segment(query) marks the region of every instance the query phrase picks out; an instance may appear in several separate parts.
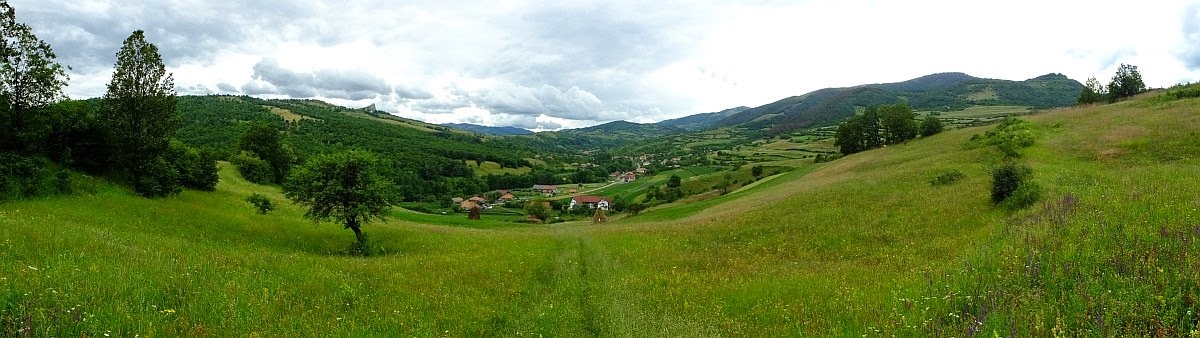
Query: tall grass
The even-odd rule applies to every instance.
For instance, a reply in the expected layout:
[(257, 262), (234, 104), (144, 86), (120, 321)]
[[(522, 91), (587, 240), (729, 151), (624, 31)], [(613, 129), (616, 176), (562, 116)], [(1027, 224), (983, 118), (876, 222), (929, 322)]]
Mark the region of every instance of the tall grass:
[[(364, 259), (343, 254), (354, 235), (334, 224), (312, 224), (274, 188), (249, 184), (225, 167), (216, 192), (192, 192), (168, 199), (145, 200), (117, 187), (97, 184), (82, 194), (0, 203), (0, 336), (14, 336), (646, 336), (1196, 336), (1200, 272), (1200, 185), (1195, 180), (1200, 164), (1200, 119), (1195, 98), (1150, 105), (1138, 100), (1030, 116), (1038, 141), (1021, 152), (1045, 198), (1030, 208), (1013, 212), (990, 204), (990, 169), (1003, 155), (990, 147), (963, 149), (971, 136), (987, 129), (967, 128), (794, 170), (726, 195), (688, 204), (674, 204), (600, 225), (583, 222), (523, 226), (500, 219), (479, 220), (396, 211), (386, 221), (363, 226), (384, 255)], [(279, 207), (260, 216), (244, 198), (259, 192)], [(928, 179), (949, 171), (963, 174), (953, 185), (932, 186)]]

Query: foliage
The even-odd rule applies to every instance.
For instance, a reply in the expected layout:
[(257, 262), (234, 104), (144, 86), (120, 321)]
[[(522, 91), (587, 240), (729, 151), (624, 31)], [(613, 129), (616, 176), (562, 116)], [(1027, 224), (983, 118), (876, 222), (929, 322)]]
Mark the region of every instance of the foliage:
[(752, 167), (751, 172), (752, 176), (757, 177), (762, 176), (763, 172), (763, 166), (759, 165), (756, 165)]
[(875, 148), (886, 145), (902, 143), (916, 137), (919, 131), (918, 125), (915, 121), (915, 114), (907, 104), (900, 103), (895, 105), (877, 106), (868, 106), (863, 114), (852, 117), (837, 128), (835, 143), (839, 148), (842, 154), (847, 155)]
[[(272, 175), (268, 182), (272, 183), (282, 183), (285, 178), (293, 160), (288, 152), (281, 143), (279, 132), (277, 128), (263, 121), (253, 121), (239, 140), (238, 147), (242, 152), (249, 152), (269, 164)], [(253, 181), (259, 183), (266, 183), (261, 181)]]
[(259, 158), (253, 153), (243, 151), (231, 159), (231, 163), (236, 166), (239, 172), (243, 178), (250, 182), (260, 184), (267, 184), (272, 182), (274, 175), (273, 170), (269, 163)]
[(212, 191), (215, 189), (218, 179), (216, 159), (211, 156), (202, 155), (198, 150), (188, 147), (180, 142), (175, 140), (171, 140), (167, 151), (165, 155), (165, 160), (174, 166), (175, 171), (178, 173), (179, 183), (185, 187), (195, 189), (207, 191)]
[(923, 119), (920, 125), (920, 133), (922, 137), (927, 137), (935, 135), (943, 131), (944, 130), (944, 126), (942, 122), (938, 117), (932, 116), (928, 116), (924, 119)]
[(646, 209), (646, 205), (642, 203), (638, 202), (634, 202), (625, 207), (624, 211), (626, 211), (635, 216), (639, 214)]
[(538, 198), (532, 200), (527, 203), (524, 210), (527, 215), (538, 219), (544, 222), (549, 218), (550, 209), (546, 204), (550, 203), (543, 199)]
[(882, 127), (885, 143), (889, 145), (902, 143), (914, 138), (918, 135), (919, 131), (918, 125), (915, 120), (916, 116), (912, 109), (905, 103), (897, 103), (899, 104), (880, 106), (879, 111), (880, 127)]
[(1109, 102), (1115, 102), (1121, 99), (1133, 96), (1146, 90), (1146, 86), (1143, 81), (1140, 73), (1135, 65), (1121, 64), (1116, 73), (1108, 85), (1107, 89)]
[(1031, 182), (1032, 169), (1027, 166), (1017, 164), (1010, 161), (1003, 164), (992, 170), (993, 180), (991, 194), (991, 200), (993, 204), (1001, 205), (1012, 210), (1021, 209), (1035, 203), (1040, 196), (1040, 189), (1036, 183)]
[(953, 184), (967, 177), (961, 172), (957, 170), (949, 170), (939, 174), (929, 181), (932, 186), (936, 186), (947, 185)]
[(1106, 90), (1095, 77), (1089, 77), (1082, 90), (1078, 99), (1078, 104), (1083, 105), (1097, 103), (1105, 100)]
[(0, 150), (15, 150), (33, 152), (41, 145), (46, 132), (47, 124), (44, 117), (46, 107), (65, 97), (62, 91), (68, 80), (64, 67), (55, 61), (56, 56), (51, 47), (36, 36), (28, 25), (16, 21), (15, 10), (5, 1), (0, 1)]
[(257, 213), (261, 215), (265, 215), (269, 212), (275, 210), (275, 206), (271, 200), (263, 194), (255, 193), (244, 199), (251, 204), (255, 208)]
[(671, 175), (668, 180), (667, 185), (668, 188), (679, 188), (681, 185), (681, 177), (678, 175)]
[(361, 225), (382, 217), (385, 211), (396, 202), (396, 193), (391, 182), (380, 175), (378, 167), (379, 162), (373, 154), (363, 151), (350, 151), (340, 153), (319, 155), (312, 157), (301, 166), (293, 170), (283, 187), (284, 194), (295, 203), (308, 208), (303, 216), (315, 222), (324, 221), (343, 222), (346, 229), (350, 229), (355, 233), (358, 243), (366, 245), (366, 239), (361, 230)]
[(980, 146), (993, 146), (1003, 154), (1005, 158), (1017, 158), (1021, 157), (1020, 150), (1034, 144), (1035, 140), (1035, 136), (1029, 123), (1018, 118), (1012, 117), (1003, 119), (995, 128), (986, 132), (982, 137), (977, 134), (973, 136), (967, 146), (968, 148), (972, 148)]
[[(239, 141), (254, 124), (261, 123), (276, 129), (284, 157), (294, 157), (297, 164), (313, 154), (360, 150), (369, 151), (379, 156), (381, 174), (396, 184), (405, 201), (441, 201), (455, 196), (472, 195), (495, 189), (509, 189), (561, 182), (561, 177), (551, 181), (530, 182), (534, 178), (555, 177), (554, 168), (543, 168), (539, 171), (526, 174), (512, 174), (509, 181), (501, 175), (494, 175), (494, 182), (487, 177), (475, 177), (475, 171), (463, 161), (481, 161), (498, 163), (504, 168), (533, 167), (525, 158), (534, 156), (526, 137), (485, 137), (381, 114), (371, 115), (360, 110), (344, 108), (313, 100), (265, 100), (248, 96), (181, 96), (179, 109), (183, 117), (183, 125), (178, 134), (179, 139), (194, 147), (213, 149), (223, 158), (232, 158), (239, 153)], [(542, 154), (554, 154), (548, 151), (538, 151)], [(270, 162), (265, 154), (261, 158)], [(280, 116), (290, 116), (286, 121)]]
[(176, 111), (176, 101), (172, 77), (166, 70), (157, 47), (146, 41), (144, 31), (136, 30), (128, 37), (118, 53), (114, 74), (105, 94), (102, 120), (115, 136), (114, 165), (128, 175), (137, 192), (145, 196), (162, 196), (178, 192), (178, 173), (170, 172), (171, 166), (166, 164), (163, 158), (169, 147), (169, 140), (179, 126), (179, 116)]

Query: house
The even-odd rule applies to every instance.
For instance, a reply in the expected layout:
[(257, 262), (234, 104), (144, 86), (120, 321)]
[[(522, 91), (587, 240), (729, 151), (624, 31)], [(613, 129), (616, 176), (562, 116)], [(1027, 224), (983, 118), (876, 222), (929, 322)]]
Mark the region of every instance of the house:
[(636, 180), (637, 176), (635, 173), (631, 172), (626, 172), (618, 177), (618, 181), (623, 183), (627, 183), (632, 182)]
[(558, 190), (557, 186), (553, 185), (534, 185), (531, 190), (536, 193), (541, 193), (547, 196), (553, 196), (558, 194)]
[(464, 199), (459, 197), (455, 197), (451, 199), (453, 203), (458, 204), (462, 203), (464, 200)]
[(634, 172), (640, 175), (642, 175), (646, 174), (648, 170), (644, 167), (638, 167)]
[(607, 197), (595, 196), (575, 196), (571, 201), (569, 207), (572, 209), (579, 205), (585, 205), (591, 209), (595, 209), (608, 210), (612, 203), (612, 199)]
[(507, 201), (515, 199), (515, 196), (510, 193), (506, 191), (505, 191), (503, 195), (498, 198), (498, 201), (501, 202)]

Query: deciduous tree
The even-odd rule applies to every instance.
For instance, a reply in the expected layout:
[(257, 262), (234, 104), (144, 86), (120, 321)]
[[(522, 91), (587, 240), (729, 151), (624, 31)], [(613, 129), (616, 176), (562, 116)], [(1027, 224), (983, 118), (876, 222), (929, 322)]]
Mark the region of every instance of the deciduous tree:
[(1103, 101), (1106, 90), (1095, 77), (1091, 77), (1086, 82), (1078, 99), (1078, 104), (1082, 105), (1095, 103)]
[(304, 217), (314, 221), (334, 221), (342, 223), (345, 229), (353, 230), (360, 247), (365, 246), (367, 240), (361, 229), (362, 225), (374, 219), (379, 219), (396, 202), (393, 184), (380, 175), (375, 156), (365, 151), (350, 151), (341, 153), (314, 156), (291, 172), (283, 187), (283, 191), (286, 197), (294, 202), (307, 208)]
[(62, 91), (68, 80), (64, 67), (54, 61), (56, 56), (50, 45), (39, 39), (28, 25), (16, 21), (15, 11), (6, 1), (0, 0), (0, 116), (0, 123), (4, 124), (0, 134), (0, 149), (11, 150), (34, 150), (45, 141), (41, 139), (46, 132), (46, 125), (38, 115), (38, 111), (43, 109), (65, 97)]
[(1133, 96), (1146, 90), (1146, 87), (1136, 66), (1125, 64), (1121, 64), (1116, 73), (1108, 85), (1108, 97), (1110, 102), (1114, 102), (1120, 99)]
[(943, 131), (944, 127), (940, 119), (934, 116), (927, 116), (922, 122), (920, 128), (922, 137), (928, 137), (939, 133)]

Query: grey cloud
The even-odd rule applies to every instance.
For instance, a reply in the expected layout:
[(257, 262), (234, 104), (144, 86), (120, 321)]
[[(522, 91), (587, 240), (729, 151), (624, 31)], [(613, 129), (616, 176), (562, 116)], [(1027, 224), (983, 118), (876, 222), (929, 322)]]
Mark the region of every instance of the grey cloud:
[(549, 121), (537, 121), (536, 116), (520, 115), (496, 114), (494, 117), (496, 126), (508, 126), (522, 128), (532, 130), (538, 129), (545, 130), (555, 130), (563, 128), (564, 126), (558, 123)]
[(239, 93), (239, 90), (231, 84), (223, 82), (222, 83), (218, 83), (216, 86), (219, 91), (224, 94), (234, 94)]
[(278, 95), (280, 92), (272, 85), (268, 83), (264, 83), (259, 81), (251, 81), (244, 84), (241, 88), (241, 92), (247, 95)]
[(1184, 40), (1184, 49), (1179, 56), (1184, 65), (1190, 69), (1195, 70), (1200, 69), (1200, 4), (1192, 4), (1184, 11), (1182, 23)]
[(187, 95), (207, 95), (213, 93), (212, 89), (206, 86), (201, 84), (189, 86), (176, 86), (175, 91), (180, 94)]
[(415, 100), (427, 100), (435, 97), (429, 91), (422, 88), (417, 87), (413, 86), (397, 86), (393, 88), (395, 94), (401, 98)]
[(281, 66), (275, 59), (265, 58), (259, 62), (253, 67), (255, 79), (269, 83), (279, 89), (282, 94), (297, 98), (310, 98), (321, 97), (352, 100), (360, 100), (371, 99), (391, 94), (392, 90), (383, 79), (362, 71), (350, 71), (320, 70), (313, 73), (304, 73), (292, 71)]

